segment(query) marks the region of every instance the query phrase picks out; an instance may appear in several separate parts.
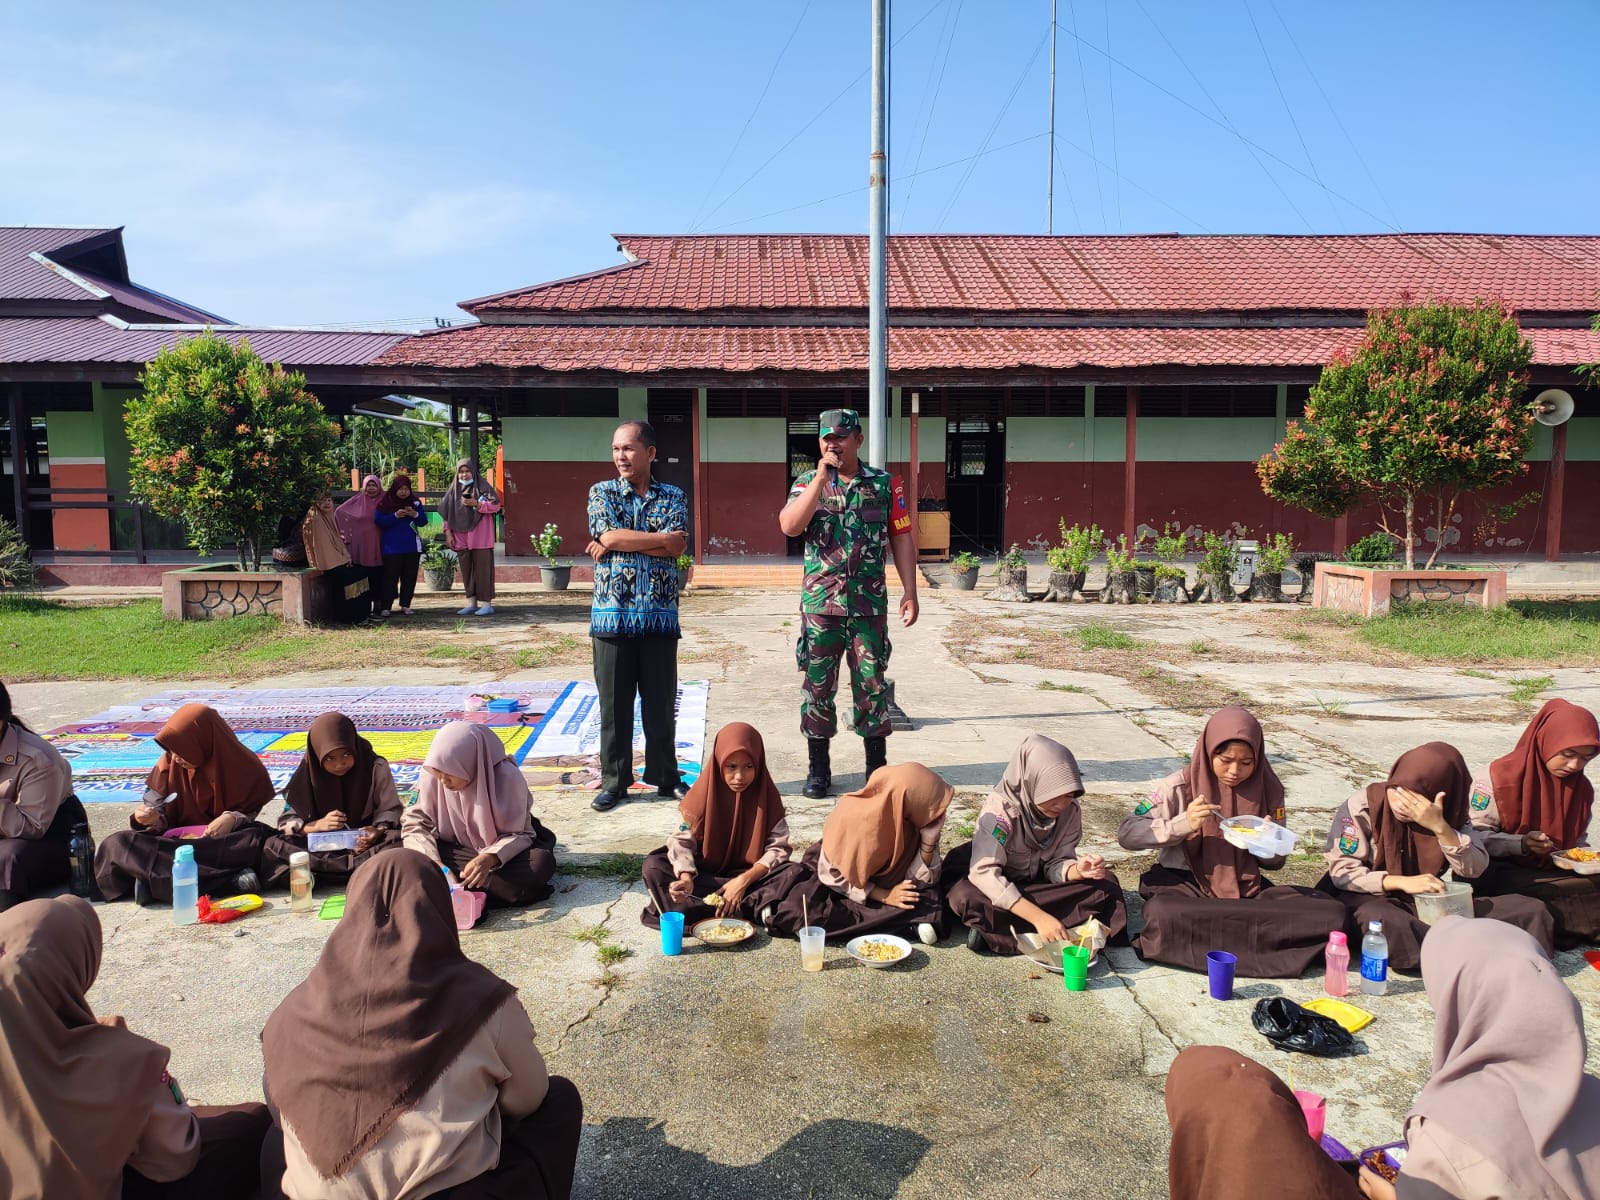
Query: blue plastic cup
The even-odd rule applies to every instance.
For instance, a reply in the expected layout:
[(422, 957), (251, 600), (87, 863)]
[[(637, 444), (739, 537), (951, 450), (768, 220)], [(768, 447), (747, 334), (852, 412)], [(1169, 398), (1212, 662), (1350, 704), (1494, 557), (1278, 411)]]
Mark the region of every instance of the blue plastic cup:
[(1207, 953), (1207, 965), (1210, 995), (1214, 1000), (1232, 1000), (1237, 959), (1234, 954), (1223, 951), (1213, 951)]
[(685, 923), (684, 913), (677, 911), (671, 911), (660, 914), (661, 951), (664, 955), (674, 956), (682, 954)]

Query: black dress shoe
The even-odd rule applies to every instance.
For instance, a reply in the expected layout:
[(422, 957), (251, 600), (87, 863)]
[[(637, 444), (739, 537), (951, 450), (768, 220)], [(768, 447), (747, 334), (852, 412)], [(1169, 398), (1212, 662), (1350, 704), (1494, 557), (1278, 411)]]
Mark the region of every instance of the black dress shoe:
[(967, 932), (966, 939), (966, 945), (969, 950), (980, 955), (989, 955), (991, 951), (980, 929), (976, 927), (970, 927)]
[(623, 800), (623, 796), (609, 791), (600, 791), (591, 802), (591, 807), (595, 812), (608, 812)]
[(238, 894), (259, 893), (261, 886), (260, 881), (255, 871), (246, 869), (239, 872), (233, 879), (233, 885)]
[(140, 907), (146, 907), (152, 904), (153, 898), (148, 883), (142, 879), (135, 879), (133, 890), (133, 902)]
[(661, 798), (674, 798), (682, 801), (687, 797), (689, 789), (680, 783), (676, 785), (659, 787), (656, 794)]

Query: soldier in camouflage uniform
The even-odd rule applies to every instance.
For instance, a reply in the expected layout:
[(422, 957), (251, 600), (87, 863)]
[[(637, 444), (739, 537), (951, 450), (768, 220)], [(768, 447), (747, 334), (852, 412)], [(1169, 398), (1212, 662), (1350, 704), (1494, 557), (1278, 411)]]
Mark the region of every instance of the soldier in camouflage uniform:
[(808, 740), (809, 768), (803, 794), (814, 799), (828, 795), (831, 782), (830, 740), (837, 730), (835, 699), (841, 657), (848, 662), (854, 703), (853, 728), (865, 741), (866, 776), (886, 763), (886, 738), (890, 731), (886, 672), (891, 648), (887, 621), (886, 550), (891, 554), (904, 591), (898, 608), (904, 627), (917, 620), (916, 550), (901, 480), (860, 462), (859, 453), (863, 438), (859, 417), (852, 409), (824, 411), (819, 426), (821, 457), (816, 470), (800, 475), (778, 520), (787, 537), (804, 536), (805, 567), (796, 663), (804, 675), (800, 726)]

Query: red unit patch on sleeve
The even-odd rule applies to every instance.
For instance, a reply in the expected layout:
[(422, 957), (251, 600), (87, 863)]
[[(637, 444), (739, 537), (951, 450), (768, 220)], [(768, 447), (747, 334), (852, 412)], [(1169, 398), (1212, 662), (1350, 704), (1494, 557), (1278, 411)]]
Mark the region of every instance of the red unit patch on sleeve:
[(911, 531), (911, 520), (902, 477), (894, 476), (892, 480), (891, 520), (890, 525), (892, 535), (902, 534)]

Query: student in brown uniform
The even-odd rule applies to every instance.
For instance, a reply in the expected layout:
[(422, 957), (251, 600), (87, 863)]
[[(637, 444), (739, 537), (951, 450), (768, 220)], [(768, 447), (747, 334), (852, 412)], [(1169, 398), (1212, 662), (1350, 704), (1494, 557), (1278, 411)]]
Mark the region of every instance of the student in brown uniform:
[(445, 725), (434, 738), (424, 762), (416, 803), (405, 811), (401, 824), (403, 844), (440, 864), (467, 889), (486, 892), (488, 907), (529, 905), (548, 896), (555, 869), (556, 835), (531, 815), (531, 790), (495, 732), (485, 725), (460, 721)]
[[(130, 829), (108, 835), (98, 849), (95, 866), (96, 881), (106, 900), (116, 900), (132, 892), (136, 903), (171, 902), (171, 866), (181, 843), (193, 846), (201, 894), (220, 895), (257, 890), (260, 852), (272, 829), (254, 819), (274, 796), (270, 777), (260, 759), (240, 742), (220, 714), (203, 704), (187, 704), (178, 709), (154, 738), (165, 752), (149, 775), (143, 804), (130, 815)], [(185, 843), (162, 836), (167, 830), (203, 825), (204, 836)]]
[(148, 1196), (202, 1200), (253, 1195), (258, 1183), (259, 1151), (270, 1119), (260, 1103), (226, 1107), (188, 1106), (167, 1070), (170, 1050), (130, 1031), (120, 1016), (95, 1017), (86, 996), (101, 965), (102, 929), (92, 906), (75, 896), (24, 902), (0, 915), (0, 1097), (0, 1195), (12, 1200), (142, 1200)]
[(968, 928), (967, 947), (1013, 955), (1017, 949), (1012, 930), (1019, 922), (1030, 926), (1043, 942), (1065, 941), (1069, 929), (1095, 917), (1107, 927), (1109, 939), (1119, 939), (1125, 934), (1127, 918), (1121, 887), (1099, 854), (1077, 855), (1083, 821), (1078, 802), (1084, 790), (1077, 762), (1069, 750), (1049, 738), (1034, 733), (1023, 740), (979, 814), (972, 841), (957, 847), (944, 860), (943, 875), (951, 911)]
[(825, 821), (822, 839), (807, 849), (797, 881), (789, 887), (766, 923), (773, 932), (794, 936), (806, 922), (826, 930), (828, 940), (847, 939), (870, 932), (912, 927), (923, 944), (934, 945), (945, 932), (946, 918), (939, 886), (940, 864), (939, 839), (955, 789), (931, 770), (917, 762), (880, 767), (859, 790), (842, 796)]
[(319, 879), (345, 880), (366, 854), (400, 842), (399, 831), (403, 810), (388, 760), (376, 754), (370, 742), (358, 734), (352, 721), (340, 712), (321, 713), (308, 729), (306, 754), (285, 788), (286, 807), (278, 822), (278, 833), (267, 840), (261, 854), (261, 872), (265, 887), (288, 886), (290, 855), (308, 850), (307, 834), (359, 830), (354, 849), (310, 851), (313, 871)]
[[(1415, 894), (1444, 892), (1441, 876), (1448, 867), (1462, 881), (1478, 877), (1488, 865), (1488, 853), (1472, 837), (1469, 813), (1470, 773), (1459, 750), (1443, 742), (1430, 742), (1402, 754), (1384, 780), (1353, 793), (1336, 813), (1325, 850), (1329, 870), (1317, 886), (1335, 896), (1348, 910), (1347, 932), (1355, 948), (1371, 920), (1381, 920), (1388, 945), (1390, 968), (1415, 971), (1428, 925), (1416, 918)], [(1529, 932), (1549, 954), (1553, 948), (1553, 921), (1543, 904), (1529, 896), (1476, 897), (1475, 915), (1514, 923)]]
[(1474, 779), (1470, 804), (1473, 830), (1490, 855), (1490, 866), (1472, 885), (1479, 895), (1525, 894), (1544, 902), (1555, 923), (1555, 945), (1562, 950), (1600, 942), (1600, 875), (1581, 875), (1555, 867), (1549, 857), (1558, 850), (1586, 849), (1595, 790), (1584, 769), (1600, 752), (1600, 725), (1591, 711), (1559, 698), (1548, 701), (1525, 729), (1512, 752), (1493, 761), (1488, 771)]
[(1268, 761), (1261, 724), (1245, 708), (1229, 705), (1208, 719), (1187, 767), (1163, 779), (1118, 829), (1119, 844), (1133, 850), (1160, 849), (1157, 864), (1142, 875), (1143, 927), (1134, 944), (1141, 957), (1195, 970), (1205, 970), (1207, 952), (1220, 949), (1236, 954), (1238, 975), (1257, 978), (1294, 978), (1320, 959), (1329, 932), (1343, 928), (1346, 914), (1325, 895), (1308, 888), (1269, 885), (1261, 871), (1281, 868), (1284, 858), (1261, 859), (1225, 841), (1220, 822), (1239, 815), (1255, 816), (1285, 822), (1285, 789)]
[(69, 841), (74, 827), (88, 820), (74, 792), (69, 764), (53, 746), (31, 730), (14, 712), (8, 690), (0, 683), (0, 912), (43, 890), (66, 883), (70, 877)]
[(581, 1097), (568, 1079), (549, 1076), (529, 1018), (512, 985), (466, 957), (460, 948), (447, 887), (435, 862), (400, 848), (373, 856), (351, 876), (344, 914), (308, 977), (275, 1009), (262, 1034), (265, 1090), (276, 1122), (260, 1157), (269, 1197), (277, 1187), (292, 1200), (442, 1200), (489, 1200), (494, 1197), (564, 1200), (570, 1195), (582, 1122)]
[[(641, 874), (652, 898), (663, 898), (685, 914), (688, 925), (714, 915), (755, 919), (786, 890), (789, 874), (799, 869), (790, 863), (789, 828), (782, 799), (768, 768), (761, 734), (746, 723), (730, 723), (717, 732), (710, 761), (679, 806), (681, 820), (678, 832), (668, 839), (666, 847), (645, 857)], [(645, 925), (657, 929), (661, 920), (653, 899), (640, 916)], [(709, 895), (720, 895), (724, 904), (716, 911), (699, 901)]]

